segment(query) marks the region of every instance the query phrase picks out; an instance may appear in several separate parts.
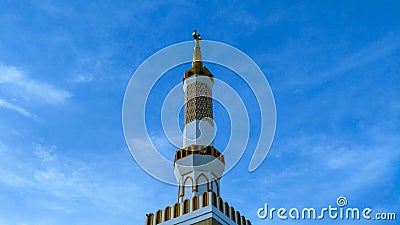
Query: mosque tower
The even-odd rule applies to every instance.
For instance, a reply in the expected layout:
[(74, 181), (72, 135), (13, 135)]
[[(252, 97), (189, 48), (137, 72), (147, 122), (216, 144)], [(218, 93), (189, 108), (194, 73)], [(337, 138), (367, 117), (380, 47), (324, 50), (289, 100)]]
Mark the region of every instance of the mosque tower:
[(220, 194), (220, 177), (222, 176), (225, 166), (224, 156), (214, 146), (214, 139), (215, 135), (214, 128), (212, 98), (212, 90), (214, 82), (213, 74), (203, 65), (200, 47), (201, 36), (195, 30), (192, 34), (195, 42), (192, 64), (191, 68), (185, 71), (183, 79), (184, 103), (184, 117), (183, 148), (176, 151), (174, 163), (174, 174), (178, 183), (178, 189), (177, 202), (172, 206), (168, 206), (163, 209), (158, 210), (155, 214), (151, 213), (146, 215), (146, 225), (154, 225), (158, 224), (167, 225), (179, 224), (186, 225), (192, 224), (197, 225), (251, 225), (250, 221), (243, 216), (231, 206), (223, 200)]

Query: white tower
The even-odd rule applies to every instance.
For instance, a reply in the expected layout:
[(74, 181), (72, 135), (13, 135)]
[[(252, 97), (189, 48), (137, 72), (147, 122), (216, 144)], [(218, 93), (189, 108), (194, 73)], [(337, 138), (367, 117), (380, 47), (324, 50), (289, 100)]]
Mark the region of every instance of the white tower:
[(175, 157), (174, 173), (179, 185), (178, 192), (178, 202), (182, 203), (184, 199), (191, 198), (196, 195), (200, 195), (206, 191), (210, 191), (215, 192), (219, 197), (220, 193), (220, 188), (219, 179), (222, 175), (225, 166), (224, 157), (218, 150), (214, 148), (214, 139), (215, 135), (214, 128), (212, 98), (212, 89), (214, 82), (213, 76), (207, 68), (203, 66), (200, 48), (201, 37), (194, 32), (195, 44), (192, 64), (192, 68), (186, 71), (183, 78), (184, 102), (184, 123), (183, 148), (176, 152)]
[(175, 152), (174, 169), (174, 173), (179, 185), (177, 202), (171, 206), (166, 206), (165, 208), (157, 210), (155, 214), (152, 213), (146, 214), (146, 225), (185, 225), (189, 224), (202, 225), (251, 225), (251, 222), (242, 215), (225, 201), (222, 198), (220, 194), (220, 178), (223, 173), (225, 165), (224, 157), (214, 146), (214, 128), (212, 98), (212, 90), (214, 82), (213, 76), (207, 68), (203, 66), (200, 48), (200, 44), (201, 36), (194, 31), (192, 34), (195, 40), (195, 44), (192, 65), (192, 67), (185, 72), (183, 80), (184, 100), (184, 123), (183, 148)]

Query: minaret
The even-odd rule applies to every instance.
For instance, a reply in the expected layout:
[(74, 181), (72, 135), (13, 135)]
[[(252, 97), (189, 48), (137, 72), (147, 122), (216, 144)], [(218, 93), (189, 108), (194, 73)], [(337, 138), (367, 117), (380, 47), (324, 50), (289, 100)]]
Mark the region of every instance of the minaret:
[(214, 146), (214, 128), (212, 98), (212, 90), (214, 82), (213, 76), (209, 70), (203, 66), (200, 45), (201, 37), (194, 32), (195, 44), (192, 63), (192, 68), (186, 70), (183, 79), (184, 101), (184, 120), (183, 143), (183, 148), (177, 151), (175, 155), (174, 173), (179, 185), (178, 192), (178, 201), (182, 203), (184, 199), (199, 195), (206, 191), (210, 191), (215, 192), (219, 197), (220, 193), (220, 188), (219, 179), (222, 175), (225, 166), (224, 157)]
[(152, 213), (146, 214), (146, 225), (154, 225), (158, 224), (165, 225), (187, 224), (204, 225), (251, 225), (251, 222), (242, 215), (226, 202), (222, 198), (220, 194), (220, 177), (222, 176), (225, 166), (224, 156), (214, 146), (214, 128), (212, 98), (212, 90), (214, 82), (213, 74), (203, 65), (200, 47), (201, 36), (196, 33), (196, 29), (192, 34), (195, 40), (194, 50), (192, 64), (191, 68), (185, 71), (183, 79), (184, 103), (184, 117), (183, 148), (176, 151), (174, 163), (174, 173), (178, 183), (178, 191), (177, 202), (173, 205), (160, 209), (154, 214)]

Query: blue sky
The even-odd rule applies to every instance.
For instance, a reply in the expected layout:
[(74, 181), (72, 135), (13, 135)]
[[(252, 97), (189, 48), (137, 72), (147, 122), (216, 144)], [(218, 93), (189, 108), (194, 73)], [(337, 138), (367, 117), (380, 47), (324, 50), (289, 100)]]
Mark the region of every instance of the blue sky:
[[(227, 43), (243, 51), (257, 63), (266, 76), (274, 94), (277, 112), (277, 126), (274, 143), (264, 163), (254, 173), (247, 170), (252, 152), (249, 148), (235, 168), (222, 178), (222, 197), (256, 224), (341, 224), (345, 221), (299, 221), (259, 220), (255, 211), (266, 203), (274, 207), (313, 207), (320, 208), (335, 204), (336, 198), (341, 195), (346, 196), (350, 206), (363, 208), (368, 207), (380, 212), (396, 212), (400, 217), (400, 116), (400, 1), (266, 1), (238, 2), (183, 1), (172, 4), (161, 1), (72, 1), (68, 2), (34, 1), (0, 1), (0, 225), (93, 224), (144, 224), (145, 214), (175, 203), (177, 188), (158, 181), (144, 172), (132, 158), (125, 142), (121, 120), (122, 104), (125, 90), (133, 73), (145, 59), (164, 47), (183, 41), (191, 40), (190, 32), (197, 28), (205, 39)], [(210, 65), (216, 77), (240, 88), (241, 82), (222, 76), (223, 69)], [(173, 85), (181, 82), (184, 67), (175, 70), (177, 76), (166, 75), (165, 81)], [(224, 145), (227, 138), (222, 134), (216, 141), (216, 147)], [(396, 224), (397, 221), (369, 221), (368, 224)], [(354, 224), (365, 224), (365, 221), (348, 221)], [(148, 124), (156, 130), (158, 126), (156, 122)], [(166, 146), (172, 156), (174, 148)], [(250, 144), (256, 141), (251, 135)], [(257, 128), (257, 117), (253, 126)]]

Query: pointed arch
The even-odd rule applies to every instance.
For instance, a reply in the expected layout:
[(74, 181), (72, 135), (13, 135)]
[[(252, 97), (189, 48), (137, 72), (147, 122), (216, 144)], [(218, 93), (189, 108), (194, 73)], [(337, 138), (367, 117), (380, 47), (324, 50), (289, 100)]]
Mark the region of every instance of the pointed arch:
[(184, 181), (183, 183), (182, 192), (182, 196), (186, 195), (185, 194), (185, 191), (189, 185), (185, 184), (188, 182), (189, 179), (191, 183), (190, 187), (191, 185), (192, 192), (194, 192), (194, 182), (192, 177), (191, 176), (187, 176)]
[(197, 176), (196, 181), (196, 186), (195, 190), (198, 191), (199, 191), (199, 183), (200, 183), (199, 181), (201, 177), (204, 177), (205, 181), (204, 185), (206, 185), (206, 189), (208, 192), (209, 188), (209, 180), (205, 174), (203, 173), (201, 173), (201, 174)]

